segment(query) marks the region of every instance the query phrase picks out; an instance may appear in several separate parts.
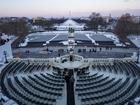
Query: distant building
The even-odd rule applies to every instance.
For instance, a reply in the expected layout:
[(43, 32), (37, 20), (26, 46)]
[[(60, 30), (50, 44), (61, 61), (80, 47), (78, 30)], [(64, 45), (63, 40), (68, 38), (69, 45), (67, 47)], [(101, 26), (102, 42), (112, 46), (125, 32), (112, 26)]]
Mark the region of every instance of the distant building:
[(109, 21), (112, 20), (111, 14), (108, 15), (110, 16), (103, 16), (104, 21), (107, 23), (111, 22)]
[(136, 23), (140, 23), (140, 16), (132, 16), (132, 21)]
[(80, 24), (76, 22), (71, 19), (66, 20), (64, 23), (63, 23), (59, 25), (57, 25), (55, 26), (57, 30), (62, 31), (66, 31), (70, 29), (68, 28), (73, 28), (74, 30), (79, 31), (84, 30), (84, 26), (86, 26), (84, 24)]
[(0, 20), (1, 23), (16, 22), (22, 20), (26, 22), (30, 21), (29, 20), (28, 18), (24, 17), (1, 17)]
[(33, 23), (35, 23), (37, 21), (41, 20), (42, 21), (46, 20), (46, 18), (40, 17), (35, 17), (37, 18), (33, 18)]
[(34, 25), (32, 27), (31, 25), (31, 30), (34, 32), (40, 32), (44, 31), (44, 28), (42, 26)]

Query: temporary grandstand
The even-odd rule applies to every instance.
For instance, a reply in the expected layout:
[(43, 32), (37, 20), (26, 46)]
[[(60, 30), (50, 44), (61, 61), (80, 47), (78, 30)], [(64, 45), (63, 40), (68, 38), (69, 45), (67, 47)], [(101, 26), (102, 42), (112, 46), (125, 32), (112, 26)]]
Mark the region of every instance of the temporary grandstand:
[[(68, 38), (68, 34), (67, 31), (54, 31), (50, 32), (41, 32), (29, 34), (29, 35), (25, 37), (25, 38), (23, 42), (25, 43), (21, 43), (19, 47), (42, 47), (47, 45), (50, 46), (56, 46), (56, 44), (59, 48), (59, 46), (63, 46), (67, 45), (64, 43), (67, 42)], [(93, 31), (76, 31), (75, 34), (75, 40), (77, 45), (80, 46), (86, 45), (87, 46), (119, 46), (117, 45), (122, 46), (120, 41), (119, 40), (116, 36), (117, 35), (115, 35), (111, 33), (96, 33)], [(108, 35), (108, 34), (112, 37), (108, 37), (105, 35)]]
[(66, 55), (59, 58), (41, 59), (14, 59), (2, 70), (1, 77), (1, 86), (3, 95), (4, 95), (13, 100), (19, 105), (123, 105), (126, 103), (134, 102), (134, 99), (140, 95), (140, 68), (136, 64), (131, 58), (117, 59), (118, 58), (98, 59), (84, 58), (80, 56), (76, 55)]

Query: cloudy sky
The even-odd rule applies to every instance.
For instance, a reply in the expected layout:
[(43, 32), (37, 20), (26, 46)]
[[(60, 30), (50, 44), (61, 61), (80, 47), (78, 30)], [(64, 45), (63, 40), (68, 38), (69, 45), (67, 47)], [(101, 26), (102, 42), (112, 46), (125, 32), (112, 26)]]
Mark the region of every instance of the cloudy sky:
[(140, 15), (140, 0), (0, 0), (0, 16), (23, 16), (34, 17), (38, 16), (55, 17), (69, 16), (69, 11), (71, 11), (73, 17), (74, 16), (87, 16), (92, 12), (99, 12), (104, 15), (108, 15), (110, 13), (115, 16), (123, 14), (125, 12), (129, 12), (135, 15)]

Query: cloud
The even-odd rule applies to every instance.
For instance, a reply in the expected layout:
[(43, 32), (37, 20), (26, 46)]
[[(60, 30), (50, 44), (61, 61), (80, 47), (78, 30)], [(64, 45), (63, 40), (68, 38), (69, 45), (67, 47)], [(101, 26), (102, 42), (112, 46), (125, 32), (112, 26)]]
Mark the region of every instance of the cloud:
[(131, 0), (124, 0), (124, 2), (129, 2)]
[(132, 1), (130, 2), (134, 1), (134, 2), (139, 0), (122, 0), (125, 2), (129, 2)]

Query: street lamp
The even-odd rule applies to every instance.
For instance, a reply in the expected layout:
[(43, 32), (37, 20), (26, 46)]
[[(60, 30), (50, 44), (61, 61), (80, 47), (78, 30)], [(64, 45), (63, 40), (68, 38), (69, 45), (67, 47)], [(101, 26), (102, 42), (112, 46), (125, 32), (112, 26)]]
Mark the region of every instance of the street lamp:
[(140, 53), (140, 48), (138, 48), (137, 59), (137, 63), (139, 63), (139, 59)]
[(7, 57), (7, 53), (8, 52), (4, 51), (3, 52), (5, 59), (5, 63), (8, 63)]

